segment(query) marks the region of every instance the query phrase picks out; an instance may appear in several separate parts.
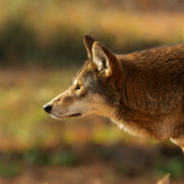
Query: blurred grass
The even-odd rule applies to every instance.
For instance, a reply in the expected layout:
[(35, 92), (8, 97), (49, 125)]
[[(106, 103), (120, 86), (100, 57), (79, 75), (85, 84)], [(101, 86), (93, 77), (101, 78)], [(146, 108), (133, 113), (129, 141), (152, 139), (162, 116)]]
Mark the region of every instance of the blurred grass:
[(78, 69), (72, 68), (67, 70), (46, 70), (26, 69), (22, 70), (5, 69), (0, 71), (0, 99), (1, 103), (0, 110), (1, 111), (0, 118), (0, 175), (6, 177), (14, 176), (20, 173), (26, 165), (40, 165), (61, 166), (66, 165), (70, 166), (87, 163), (101, 162), (106, 164), (110, 164), (119, 174), (129, 176), (134, 175), (138, 175), (142, 173), (152, 173), (161, 176), (170, 172), (173, 179), (178, 179), (183, 177), (182, 173), (184, 168), (183, 156), (180, 149), (169, 142), (160, 145), (153, 141), (149, 141), (139, 138), (135, 138), (122, 131), (107, 118), (95, 115), (91, 115), (85, 118), (77, 119), (71, 119), (64, 121), (58, 121), (51, 118), (42, 108), (43, 104), (47, 103), (51, 99), (69, 87), (72, 78), (74, 74)]
[(169, 43), (180, 42), (184, 40), (184, 15), (183, 11), (184, 5), (181, 1), (137, 0), (98, 1), (96, 0), (87, 2), (83, 0), (78, 1), (54, 0), (27, 1), (19, 0), (0, 0), (0, 103), (0, 176), (13, 176), (20, 173), (26, 165), (49, 165), (53, 166), (72, 165), (83, 163), (101, 162), (110, 164), (120, 175), (133, 176), (141, 174), (146, 175), (150, 172), (154, 175), (162, 175), (169, 172), (174, 179), (183, 178), (183, 156), (180, 149), (169, 142), (158, 144), (154, 141), (143, 140), (126, 134), (115, 125), (107, 118), (93, 115), (80, 119), (71, 119), (64, 121), (56, 121), (43, 111), (42, 106), (54, 97), (68, 88), (73, 76), (86, 59), (86, 52), (82, 40), (85, 32), (90, 34), (114, 52), (122, 54)]
[[(130, 136), (122, 132), (117, 126), (110, 122), (110, 120), (96, 115), (92, 115), (81, 119), (72, 119), (61, 121), (54, 120), (47, 114), (43, 111), (42, 106), (56, 96), (68, 88), (72, 78), (77, 69), (75, 68), (68, 70), (16, 70), (8, 69), (0, 71), (0, 81), (1, 85), (0, 94), (0, 98), (1, 104), (0, 109), (1, 113), (0, 118), (0, 142), (1, 140), (0, 149), (26, 149), (35, 146), (54, 146), (64, 141), (65, 143), (69, 144), (84, 143), (90, 141), (102, 144), (111, 144), (116, 143), (122, 140), (127, 141), (133, 140), (132, 136)], [(109, 126), (105, 125), (109, 124)]]
[(78, 64), (81, 65), (86, 58), (86, 52), (82, 42), (82, 39), (85, 32), (89, 33), (116, 53), (125, 53), (169, 43), (179, 42), (184, 40), (184, 25), (180, 23), (184, 21), (183, 12), (179, 10), (184, 7), (183, 3), (176, 1), (172, 3), (169, 1), (147, 1), (141, 0), (135, 1), (131, 0), (129, 3), (125, 1), (89, 1), (87, 4), (84, 0), (76, 1), (61, 1), (57, 0), (37, 1), (24, 1), (18, 0), (12, 1), (8, 0), (6, 1), (0, 0), (0, 10), (1, 14), (0, 21), (0, 66), (21, 66), (28, 67), (34, 65), (54, 67), (65, 67)]

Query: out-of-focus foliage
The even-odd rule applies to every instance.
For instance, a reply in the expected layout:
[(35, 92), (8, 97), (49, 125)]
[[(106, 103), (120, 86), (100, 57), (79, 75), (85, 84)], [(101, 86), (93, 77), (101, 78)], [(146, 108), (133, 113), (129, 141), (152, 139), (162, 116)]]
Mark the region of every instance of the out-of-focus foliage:
[(43, 166), (47, 165), (52, 166), (73, 166), (87, 163), (91, 164), (96, 162), (110, 165), (118, 174), (125, 176), (134, 176), (151, 173), (160, 176), (169, 172), (172, 178), (178, 179), (183, 177), (184, 162), (182, 152), (179, 147), (175, 146), (169, 142), (164, 144), (156, 145), (154, 141), (148, 141), (128, 135), (118, 128), (118, 126), (110, 122), (110, 120), (96, 115), (92, 115), (81, 119), (70, 119), (61, 122), (53, 119), (42, 110), (42, 105), (69, 87), (71, 79), (77, 69), (74, 68), (69, 70), (18, 70), (8, 69), (0, 71), (0, 98), (1, 102), (0, 111), (1, 111), (0, 120), (0, 176), (13, 176), (22, 172), (24, 164), (30, 166), (36, 165)]
[(0, 103), (0, 176), (6, 177), (14, 176), (21, 173), (28, 166), (76, 166), (88, 164), (100, 163), (104, 166), (109, 165), (117, 175), (108, 176), (108, 181), (116, 181), (119, 176), (127, 177), (151, 175), (160, 176), (167, 173), (171, 173), (171, 178), (178, 179), (183, 179), (184, 162), (181, 150), (169, 142), (157, 144), (153, 141), (148, 141), (128, 135), (121, 130), (107, 118), (93, 115), (80, 119), (71, 119), (59, 122), (53, 119), (43, 111), (42, 106), (54, 97), (68, 88), (72, 77), (87, 58), (82, 39), (85, 32), (91, 35), (114, 52), (122, 54), (165, 44), (184, 41), (184, 15), (183, 11), (184, 3), (180, 0), (128, 0), (119, 0), (115, 1), (109, 0), (78, 1), (68, 0), (0, 0)]
[[(52, 118), (43, 110), (42, 106), (50, 100), (68, 88), (73, 75), (77, 69), (59, 70), (18, 70), (11, 70), (0, 71), (0, 82), (1, 86), (0, 93), (0, 98), (1, 104), (0, 109), (1, 113), (0, 118), (0, 148), (6, 150), (20, 150), (28, 149), (35, 146), (46, 147), (53, 147), (63, 143), (71, 145), (78, 144), (84, 144), (88, 142), (93, 142), (99, 144), (113, 144), (122, 140), (130, 142), (134, 137), (125, 135), (118, 127), (118, 126), (111, 123), (109, 119), (105, 119), (97, 115), (93, 115), (80, 119), (71, 119), (60, 121), (58, 121)], [(108, 122), (109, 126), (106, 126)]]
[(29, 66), (31, 65), (55, 67), (61, 66), (64, 67), (72, 65), (80, 64), (85, 60), (86, 52), (83, 45), (82, 39), (85, 32), (89, 33), (116, 53), (124, 53), (160, 45), (166, 43), (172, 43), (184, 40), (184, 25), (180, 22), (184, 21), (182, 9), (184, 5), (183, 1), (165, 1), (153, 0), (147, 1), (143, 0), (133, 1), (135, 0), (125, 1), (98, 1), (96, 0), (87, 2), (83, 0), (77, 1), (51, 0), (43, 1), (21, 0), (7, 1), (0, 0), (0, 10), (1, 14), (0, 21), (0, 65), (9, 66)]

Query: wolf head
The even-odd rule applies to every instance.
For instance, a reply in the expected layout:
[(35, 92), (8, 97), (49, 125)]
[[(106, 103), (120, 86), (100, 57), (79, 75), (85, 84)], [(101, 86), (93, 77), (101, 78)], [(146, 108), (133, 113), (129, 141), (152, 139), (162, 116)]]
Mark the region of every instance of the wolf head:
[(117, 107), (120, 105), (121, 97), (121, 86), (123, 77), (123, 73), (121, 64), (116, 55), (102, 45), (89, 35), (85, 34), (84, 37), (84, 44), (86, 48), (88, 55), (88, 59), (74, 77), (71, 85), (68, 90), (60, 94), (44, 106), (45, 111), (53, 117), (58, 119), (62, 119), (74, 117), (83, 117), (92, 113), (96, 113), (102, 115), (113, 117), (115, 116)]

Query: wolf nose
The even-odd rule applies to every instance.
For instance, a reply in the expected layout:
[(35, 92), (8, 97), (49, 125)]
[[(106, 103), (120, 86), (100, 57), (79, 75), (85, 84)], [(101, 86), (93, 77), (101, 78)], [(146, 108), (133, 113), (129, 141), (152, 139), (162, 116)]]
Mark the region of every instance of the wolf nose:
[(50, 112), (52, 108), (52, 106), (50, 105), (44, 105), (43, 107), (46, 112), (49, 113), (50, 113)]

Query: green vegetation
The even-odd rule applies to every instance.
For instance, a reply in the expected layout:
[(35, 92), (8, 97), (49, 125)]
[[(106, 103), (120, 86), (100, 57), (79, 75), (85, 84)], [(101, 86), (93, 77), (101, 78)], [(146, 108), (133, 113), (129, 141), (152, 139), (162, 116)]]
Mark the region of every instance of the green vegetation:
[[(64, 121), (58, 121), (51, 118), (42, 108), (43, 104), (47, 103), (51, 99), (69, 87), (72, 77), (78, 68), (68, 70), (16, 70), (8, 69), (0, 71), (0, 81), (1, 85), (0, 94), (1, 105), (0, 126), (0, 176), (8, 177), (19, 174), (26, 165), (31, 166), (35, 165), (44, 166), (73, 166), (85, 163), (92, 163), (97, 161), (105, 164), (109, 164), (121, 175), (137, 175), (143, 173), (153, 173), (161, 176), (169, 172), (173, 178), (183, 178), (184, 161), (182, 153), (180, 149), (169, 142), (160, 145), (154, 141), (147, 141), (140, 138), (135, 138), (122, 131), (107, 118), (101, 117), (96, 115), (92, 115), (81, 119), (71, 119)], [(164, 145), (168, 146), (165, 149)]]
[(87, 3), (83, 0), (78, 1), (54, 0), (27, 1), (19, 0), (0, 0), (0, 95), (0, 177), (11, 177), (21, 173), (28, 166), (73, 166), (96, 162), (109, 165), (122, 176), (150, 175), (163, 176), (163, 174), (171, 173), (171, 178), (178, 179), (183, 179), (184, 159), (181, 150), (169, 142), (159, 144), (154, 141), (149, 141), (131, 136), (121, 130), (107, 118), (93, 115), (80, 119), (71, 119), (63, 121), (54, 120), (44, 112), (42, 106), (54, 97), (68, 88), (73, 76), (86, 59), (86, 51), (82, 41), (84, 33), (88, 33), (116, 53), (127, 53), (168, 43), (184, 41), (183, 5), (175, 3), (165, 3), (166, 1), (151, 0), (147, 3), (143, 0), (135, 0), (100, 1), (94, 0)]
[(5, 177), (12, 177), (18, 175), (16, 174), (20, 174), (21, 170), (21, 167), (19, 163), (8, 163), (10, 164), (4, 163), (0, 163), (0, 176)]
[[(58, 121), (53, 119), (47, 114), (43, 110), (42, 106), (56, 96), (68, 88), (71, 80), (77, 69), (73, 69), (69, 70), (56, 70), (54, 71), (50, 70), (46, 71), (42, 70), (2, 70), (0, 73), (0, 84), (1, 82), (0, 96), (1, 104), (0, 109), (1, 113), (0, 120), (0, 138), (1, 142), (0, 146), (4, 149), (11, 149), (15, 150), (28, 149), (34, 146), (48, 147), (53, 145), (57, 145), (63, 142), (68, 144), (83, 143), (90, 141), (98, 143), (111, 144), (124, 140), (131, 141), (133, 138), (124, 134), (117, 126), (112, 124), (109, 119), (100, 117), (96, 115), (92, 115), (82, 119), (71, 119), (63, 121)], [(110, 124), (107, 128), (106, 123)]]
[[(116, 53), (126, 53), (168, 43), (178, 42), (184, 40), (184, 26), (181, 24), (183, 16), (180, 12), (170, 13), (149, 13), (141, 10), (145, 3), (143, 0), (133, 1), (127, 6), (125, 1), (117, 1), (111, 2), (111, 7), (115, 8), (115, 10), (108, 8), (108, 3), (104, 1), (99, 2), (95, 0), (87, 3), (83, 0), (77, 1), (33, 1), (30, 0), (24, 1), (17, 0), (13, 1), (8, 0), (6, 1), (0, 0), (0, 10), (1, 14), (0, 21), (0, 66), (6, 66), (27, 67), (34, 66), (61, 67), (67, 67), (73, 65), (81, 65), (86, 58), (86, 52), (82, 40), (85, 32), (90, 34)], [(154, 7), (159, 2), (151, 0), (149, 5), (147, 5), (147, 9)], [(133, 8), (137, 6), (139, 11), (125, 11), (128, 6)], [(159, 7), (165, 8), (164, 2)], [(176, 2), (176, 8), (180, 7)]]

